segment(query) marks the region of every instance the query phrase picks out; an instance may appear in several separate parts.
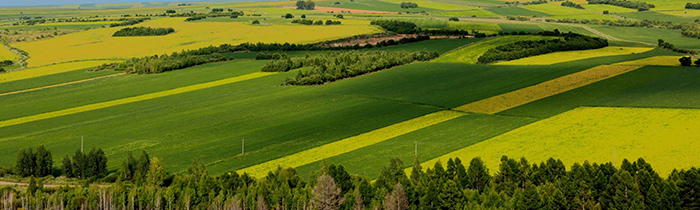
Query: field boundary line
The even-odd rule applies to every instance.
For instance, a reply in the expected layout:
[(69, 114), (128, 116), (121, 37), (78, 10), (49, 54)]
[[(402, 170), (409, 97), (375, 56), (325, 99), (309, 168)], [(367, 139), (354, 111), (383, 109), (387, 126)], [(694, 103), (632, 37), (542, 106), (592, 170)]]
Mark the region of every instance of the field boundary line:
[(309, 149), (251, 166), (237, 171), (239, 173), (247, 173), (254, 177), (263, 177), (270, 171), (272, 171), (278, 167), (297, 167), (343, 154), (362, 148), (393, 138), (424, 128), (463, 116), (468, 114), (452, 111), (439, 111), (397, 123), (374, 130)]
[(0, 96), (4, 96), (34, 91), (51, 88), (64, 86), (74, 84), (90, 81), (101, 79), (103, 79), (117, 76), (126, 75), (126, 73), (117, 73), (119, 74), (115, 74), (97, 77), (80, 80), (69, 82), (51, 85), (34, 88), (27, 89), (10, 92), (4, 93), (0, 93)]
[(606, 65), (601, 65), (582, 71), (560, 77), (537, 84), (474, 102), (455, 108), (455, 110), (473, 113), (477, 113), (494, 114), (500, 112), (519, 106), (538, 100), (558, 94), (600, 81), (641, 68), (642, 66)]
[(27, 123), (57, 117), (84, 112), (91, 111), (114, 106), (152, 99), (199, 90), (233, 83), (246, 80), (257, 78), (274, 74), (274, 73), (257, 72), (209, 82), (186, 86), (168, 90), (151, 93), (130, 97), (103, 102), (95, 103), (51, 112), (28, 116), (11, 119), (3, 121), (0, 121), (0, 128), (15, 125)]

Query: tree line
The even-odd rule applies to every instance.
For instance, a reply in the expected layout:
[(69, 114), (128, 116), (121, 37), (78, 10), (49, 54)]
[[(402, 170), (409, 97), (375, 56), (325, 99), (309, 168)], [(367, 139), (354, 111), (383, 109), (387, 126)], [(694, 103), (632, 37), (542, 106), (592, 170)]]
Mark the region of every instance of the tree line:
[(645, 19), (640, 21), (627, 19), (609, 20), (585, 19), (574, 19), (567, 18), (563, 19), (546, 19), (547, 22), (574, 23), (588, 24), (605, 25), (615, 26), (632, 27), (660, 28), (664, 29), (681, 30), (681, 34), (686, 37), (696, 38), (700, 38), (700, 20), (696, 20), (693, 22), (688, 22), (674, 23), (670, 21), (650, 20)]
[(498, 61), (508, 61), (533, 56), (555, 52), (566, 51), (583, 50), (603, 48), (608, 46), (608, 41), (605, 39), (577, 34), (569, 32), (558, 35), (564, 37), (561, 39), (542, 40), (534, 41), (520, 41), (513, 43), (502, 45), (490, 49), (477, 59), (479, 63), (490, 63)]
[(647, 11), (652, 8), (655, 8), (655, 5), (646, 3), (646, 2), (637, 1), (617, 0), (587, 0), (589, 4), (605, 4), (618, 6), (632, 9), (636, 9), (639, 11)]
[(414, 8), (418, 8), (418, 4), (417, 3), (409, 2), (402, 2), (400, 5), (401, 8), (407, 9)]
[[(316, 20), (316, 21), (305, 19), (296, 19), (291, 22), (292, 23), (296, 23), (306, 25), (324, 25), (324, 21), (322, 20)], [(325, 23), (325, 25), (340, 25), (341, 23), (341, 21), (326, 20)]]
[(518, 1), (506, 2), (505, 3), (505, 4), (520, 5), (530, 5), (545, 4), (549, 2), (545, 0), (535, 0), (537, 1), (522, 2), (522, 3)]
[(44, 187), (43, 180), (31, 178), (28, 188), (0, 187), (0, 202), (5, 210), (30, 209), (142, 209), (146, 210), (185, 209), (224, 209), (228, 210), (309, 209), (335, 210), (340, 209), (378, 209), (397, 210), (420, 209), (657, 209), (697, 209), (700, 205), (700, 169), (694, 168), (672, 171), (666, 178), (662, 178), (645, 159), (640, 158), (635, 161), (624, 159), (618, 168), (612, 163), (575, 163), (567, 168), (561, 160), (551, 158), (542, 162), (529, 162), (526, 158), (514, 159), (503, 155), (496, 170), (488, 169), (482, 159), (477, 157), (465, 162), (458, 158), (450, 158), (444, 163), (439, 161), (426, 170), (416, 158), (408, 175), (404, 163), (399, 159), (392, 159), (381, 170), (376, 179), (348, 172), (343, 165), (322, 162), (317, 173), (306, 180), (293, 168), (279, 168), (270, 172), (264, 177), (256, 178), (233, 171), (212, 175), (206, 170), (206, 164), (195, 159), (185, 172), (177, 174), (168, 174), (164, 162), (156, 157), (150, 157), (144, 150), (138, 159), (129, 154), (122, 164), (122, 168), (107, 176), (113, 178), (108, 185), (96, 186), (87, 184), (54, 188)]
[(141, 23), (147, 20), (150, 20), (150, 18), (132, 18), (134, 19), (129, 19), (126, 21), (121, 22), (117, 23), (113, 23), (108, 26), (110, 27), (117, 27), (134, 25), (140, 23)]
[(129, 27), (118, 30), (112, 36), (116, 37), (137, 36), (163, 36), (172, 33), (176, 32), (175, 31), (172, 27), (164, 28), (139, 27), (138, 27)]
[(431, 39), (427, 36), (418, 36), (414, 38), (403, 38), (398, 41), (391, 40), (373, 45), (370, 44), (361, 46), (359, 44), (347, 46), (327, 46), (328, 42), (312, 44), (268, 43), (244, 43), (237, 45), (223, 44), (217, 47), (213, 46), (205, 47), (193, 50), (185, 50), (168, 54), (131, 58), (122, 62), (104, 64), (99, 66), (94, 69), (95, 71), (106, 70), (122, 71), (132, 74), (148, 74), (159, 73), (186, 68), (198, 65), (229, 60), (223, 54), (248, 51), (259, 52), (290, 51), (308, 51), (331, 50), (349, 50), (364, 49), (417, 42)]
[(314, 10), (315, 8), (315, 2), (314, 2), (310, 0), (305, 0), (307, 1), (302, 0), (298, 0), (296, 3), (296, 9), (301, 10)]
[[(416, 24), (412, 22), (396, 20), (375, 20), (370, 22), (371, 25), (377, 25), (388, 31), (401, 34), (410, 34), (433, 35), (458, 36), (466, 36), (472, 34), (477, 38), (487, 37), (488, 35), (479, 32), (474, 30), (470, 33), (469, 31), (456, 29), (453, 30), (449, 29), (424, 29), (418, 28)], [(458, 21), (458, 19), (455, 20)]]
[(290, 58), (278, 60), (274, 60), (262, 67), (262, 72), (285, 72), (290, 70), (309, 66), (314, 68), (308, 71), (299, 71), (296, 77), (292, 78), (287, 78), (284, 84), (289, 85), (318, 85), (364, 74), (410, 63), (414, 61), (425, 61), (433, 59), (440, 55), (436, 52), (430, 52), (424, 50), (417, 52), (411, 52), (365, 51), (334, 52), (312, 56), (308, 56), (297, 58)]
[(656, 45), (660, 48), (670, 50), (674, 52), (682, 53), (688, 55), (693, 55), (697, 54), (697, 52), (693, 50), (683, 49), (684, 48), (679, 48), (672, 44), (673, 43), (666, 42), (662, 39), (658, 39), (658, 44)]
[(4, 60), (0, 61), (0, 67), (5, 67), (10, 66), (14, 64), (14, 61), (10, 60)]

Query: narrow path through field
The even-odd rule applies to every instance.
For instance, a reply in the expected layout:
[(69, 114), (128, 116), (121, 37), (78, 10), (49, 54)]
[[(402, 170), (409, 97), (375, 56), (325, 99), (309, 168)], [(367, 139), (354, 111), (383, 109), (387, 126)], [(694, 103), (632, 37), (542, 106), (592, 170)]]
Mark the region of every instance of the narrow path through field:
[(98, 103), (85, 105), (77, 107), (61, 110), (46, 113), (23, 117), (2, 121), (0, 121), (0, 127), (4, 127), (42, 120), (57, 117), (100, 109), (114, 106), (152, 99), (199, 90), (222, 85), (229, 84), (242, 81), (261, 77), (273, 74), (273, 73), (256, 72), (254, 73), (244, 75), (210, 82), (187, 86), (164, 91), (157, 92), (136, 96), (120, 99)]
[(125, 73), (117, 73), (119, 74), (115, 74), (98, 77), (75, 81), (57, 84), (28, 89), (4, 93), (0, 93), (0, 96), (12, 95), (15, 94), (29, 92), (34, 91), (51, 88), (59, 87), (74, 84), (101, 79), (113, 77), (118, 76), (125, 75)]
[(590, 84), (628, 72), (641, 68), (642, 66), (605, 65), (604, 65), (588, 69), (583, 71), (553, 79), (542, 83), (488, 98), (458, 107), (454, 110), (476, 113), (494, 114), (503, 111), (541, 99), (571, 90)]
[(346, 153), (402, 135), (433, 125), (447, 121), (465, 115), (464, 113), (451, 111), (440, 111), (381, 128), (365, 133), (306, 150), (239, 170), (238, 173), (247, 173), (254, 177), (263, 177), (270, 171), (275, 170), (278, 166), (287, 167), (296, 167), (308, 164), (335, 156)]

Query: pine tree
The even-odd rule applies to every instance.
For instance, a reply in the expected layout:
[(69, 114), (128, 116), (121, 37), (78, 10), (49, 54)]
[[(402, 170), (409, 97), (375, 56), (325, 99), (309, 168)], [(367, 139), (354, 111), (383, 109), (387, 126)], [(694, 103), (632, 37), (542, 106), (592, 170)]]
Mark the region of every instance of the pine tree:
[(147, 182), (149, 185), (156, 186), (160, 186), (162, 185), (165, 178), (166, 174), (164, 167), (164, 164), (156, 157), (155, 157), (151, 160), (147, 176)]
[(392, 189), (391, 193), (387, 194), (384, 202), (384, 209), (389, 210), (404, 210), (408, 209), (409, 205), (408, 199), (405, 192), (403, 187), (400, 183), (396, 183), (393, 190)]
[(341, 204), (344, 202), (344, 198), (339, 196), (341, 191), (331, 176), (324, 174), (318, 178), (317, 182), (312, 191), (313, 197), (312, 202), (313, 206), (317, 209), (324, 210), (335, 210), (339, 209)]
[(45, 148), (44, 145), (40, 145), (37, 149), (36, 154), (36, 171), (34, 175), (38, 177), (43, 177), (47, 176), (51, 174), (53, 169), (53, 161), (51, 153), (51, 151)]
[(610, 182), (610, 185), (613, 189), (612, 203), (611, 208), (618, 209), (643, 209), (645, 208), (643, 200), (643, 197), (639, 191), (638, 185), (635, 182), (634, 178), (630, 174), (628, 170), (621, 170), (614, 174)]
[(418, 185), (421, 181), (423, 176), (423, 171), (419, 161), (418, 162), (418, 158), (415, 158), (414, 161), (410, 177), (412, 182), (414, 186)]
[(73, 167), (72, 169), (73, 164), (71, 161), (70, 157), (67, 155), (63, 158), (62, 163), (62, 171), (65, 176), (69, 178), (75, 177), (73, 173)]
[(480, 192), (484, 192), (491, 178), (487, 168), (485, 166), (483, 161), (478, 157), (476, 157), (471, 160), (467, 173), (467, 178), (466, 187), (472, 189), (478, 190)]

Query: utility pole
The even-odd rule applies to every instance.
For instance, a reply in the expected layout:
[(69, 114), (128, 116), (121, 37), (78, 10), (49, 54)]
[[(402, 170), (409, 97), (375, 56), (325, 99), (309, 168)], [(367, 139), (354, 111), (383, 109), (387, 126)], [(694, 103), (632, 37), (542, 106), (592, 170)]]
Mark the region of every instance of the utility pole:
[(614, 153), (613, 166), (616, 167), (616, 149), (614, 146)]
[(414, 154), (415, 158), (417, 159), (417, 141), (415, 141), (414, 144), (414, 151), (415, 149)]
[(81, 136), (81, 153), (85, 151), (83, 150), (84, 148), (83, 144), (84, 146), (84, 136)]
[(243, 137), (242, 139), (242, 150), (241, 155), (245, 154), (244, 153), (244, 147), (245, 141)]

